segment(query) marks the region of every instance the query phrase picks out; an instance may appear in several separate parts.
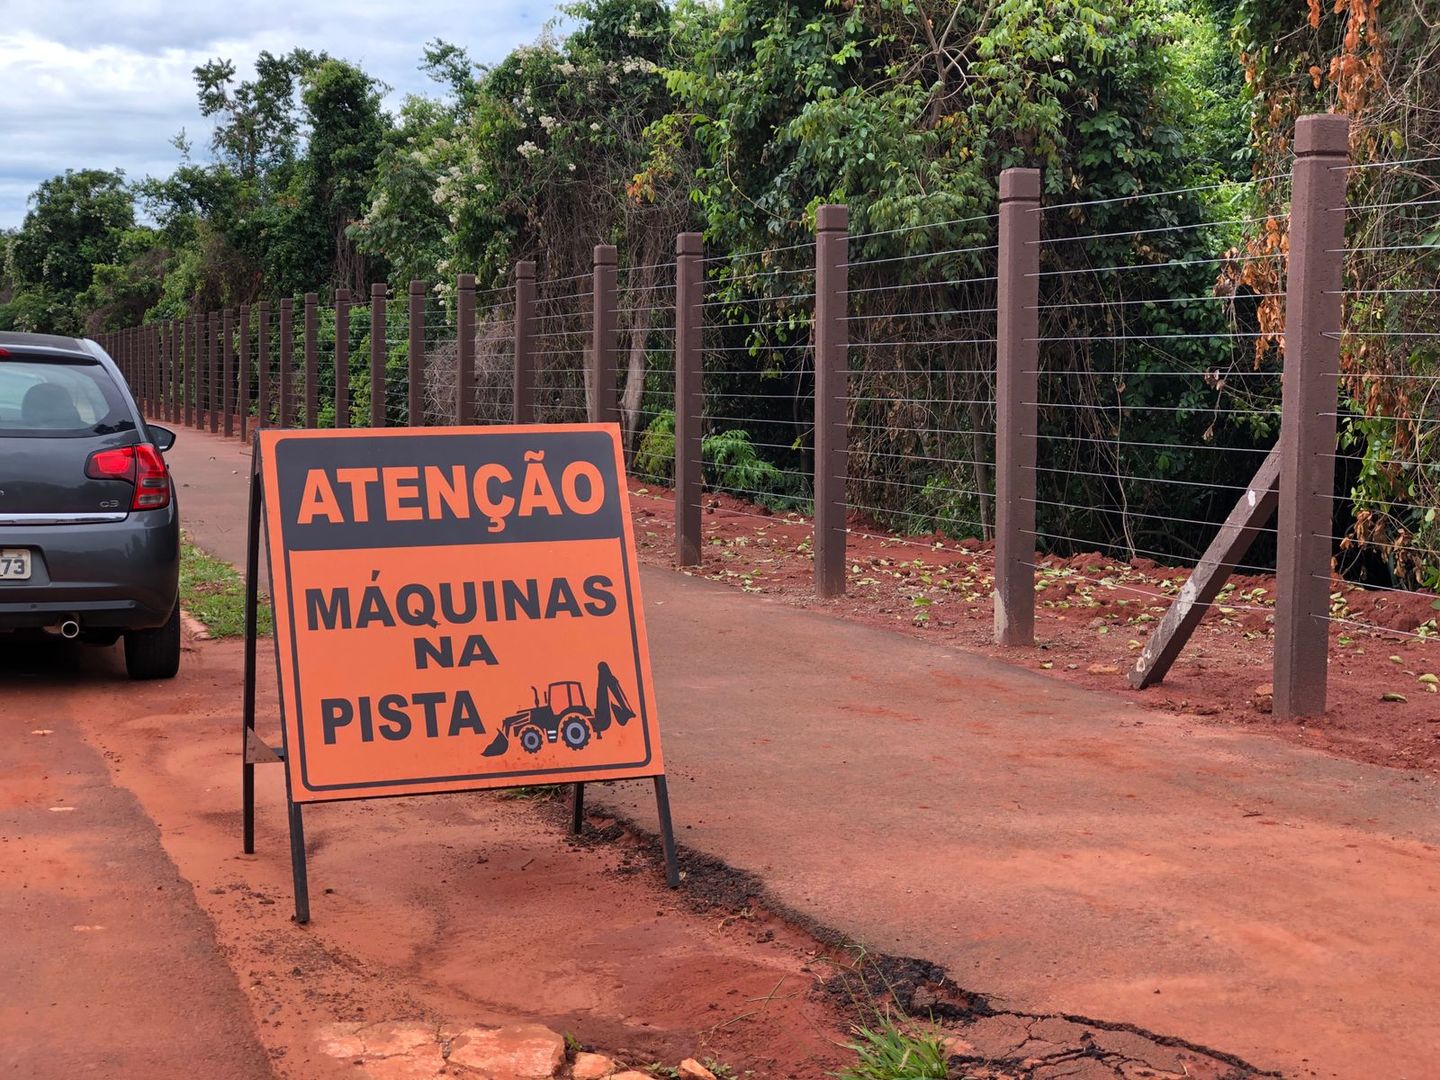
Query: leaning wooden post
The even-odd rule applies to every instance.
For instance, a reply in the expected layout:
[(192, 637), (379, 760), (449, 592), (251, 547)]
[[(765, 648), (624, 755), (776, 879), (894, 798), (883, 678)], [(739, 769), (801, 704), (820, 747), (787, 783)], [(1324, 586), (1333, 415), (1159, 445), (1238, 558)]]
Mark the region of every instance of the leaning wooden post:
[(270, 335), (270, 307), (268, 301), (261, 301), (258, 306), (257, 323), (257, 366), (258, 370), (257, 387), (257, 428), (263, 428), (271, 424), (271, 394), (269, 349)]
[(234, 437), (234, 417), (233, 413), (235, 402), (234, 380), (235, 362), (233, 346), (234, 318), (232, 309), (226, 308), (221, 315), (222, 335), (221, 349), (222, 357), (221, 405), (223, 420), (223, 430), (226, 437)]
[(336, 428), (348, 428), (350, 424), (349, 383), (350, 377), (349, 346), (351, 293), (347, 288), (338, 288), (335, 294), (335, 371), (335, 414), (334, 423)]
[(1331, 560), (1331, 514), (1336, 454), (1344, 235), (1349, 123), (1345, 116), (1329, 114), (1299, 117), (1295, 130), (1286, 299), (1285, 350), (1283, 374), (1280, 483), (1277, 526), (1277, 597), (1273, 681), (1275, 718), (1285, 720), (1320, 716), (1325, 712), (1329, 628), (1328, 624)]
[(384, 427), (386, 423), (386, 317), (387, 287), (385, 283), (372, 283), (371, 290), (370, 376), (370, 395), (371, 427)]
[(242, 441), (248, 440), (250, 429), (250, 407), (251, 399), (250, 390), (252, 377), (249, 345), (250, 323), (250, 307), (242, 304), (239, 309), (238, 374), (238, 391), (237, 408), (239, 420), (239, 436)]
[(816, 209), (814, 340), (815, 388), (814, 480), (814, 566), (816, 591), (822, 597), (841, 596), (846, 591), (846, 494), (848, 471), (848, 322), (848, 206), (826, 204)]
[(408, 331), (408, 378), (407, 425), (411, 427), (424, 427), (425, 417), (424, 409), (425, 311), (425, 283), (413, 278), (409, 284)]
[(293, 427), (293, 349), (294, 339), (293, 316), (293, 299), (285, 296), (280, 302), (279, 323), (278, 423), (281, 428)]
[(592, 333), (590, 363), (590, 395), (588, 401), (588, 418), (591, 423), (618, 423), (619, 411), (616, 384), (616, 362), (618, 347), (617, 318), (617, 248), (612, 245), (596, 245), (593, 252), (592, 275)]
[(303, 331), (305, 395), (305, 407), (304, 428), (317, 428), (319, 419), (317, 340), (318, 336), (318, 295), (312, 292), (304, 295)]
[(1034, 644), (1036, 521), (1035, 501), (1038, 430), (1038, 306), (1041, 173), (1035, 168), (1005, 169), (1000, 176), (997, 287), (997, 349), (995, 479), (996, 483), (994, 629), (995, 642), (1006, 647)]
[(462, 426), (475, 423), (475, 278), (473, 274), (461, 274), (457, 276), (456, 293), (456, 313), (457, 335), (456, 344), (455, 423)]
[(533, 317), (535, 298), (535, 263), (529, 260), (516, 263), (515, 274), (514, 320), (513, 332), (514, 360), (513, 370), (512, 419), (515, 424), (534, 423), (535, 369)]
[(703, 240), (701, 232), (678, 233), (676, 243), (675, 369), (675, 423), (674, 500), (677, 563), (685, 567), (701, 564), (702, 437), (701, 422), (703, 407), (702, 351), (703, 310), (702, 306)]

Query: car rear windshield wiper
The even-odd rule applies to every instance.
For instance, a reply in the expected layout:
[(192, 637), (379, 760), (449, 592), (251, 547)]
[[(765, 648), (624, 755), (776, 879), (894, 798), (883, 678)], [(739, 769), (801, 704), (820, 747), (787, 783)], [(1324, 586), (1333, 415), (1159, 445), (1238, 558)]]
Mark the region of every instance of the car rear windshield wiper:
[(93, 430), (94, 434), (99, 435), (107, 435), (136, 429), (136, 425), (133, 421), (127, 420), (122, 420), (112, 424), (97, 424)]

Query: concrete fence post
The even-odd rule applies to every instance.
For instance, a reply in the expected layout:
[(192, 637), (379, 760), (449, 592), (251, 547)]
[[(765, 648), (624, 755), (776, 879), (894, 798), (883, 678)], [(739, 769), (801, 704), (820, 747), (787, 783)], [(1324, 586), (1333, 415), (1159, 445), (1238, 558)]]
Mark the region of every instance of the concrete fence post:
[(294, 427), (293, 402), (293, 351), (294, 338), (293, 315), (293, 298), (287, 297), (281, 299), (279, 312), (278, 389), (278, 423), (281, 428)]
[(137, 382), (136, 391), (138, 395), (143, 415), (149, 416), (151, 412), (149, 377), (150, 367), (147, 344), (148, 330), (142, 325), (134, 328), (135, 353), (137, 370)]
[(270, 306), (268, 301), (262, 301), (258, 304), (257, 319), (257, 426), (262, 428), (271, 424), (271, 390), (269, 345), (270, 341)]
[(235, 361), (233, 341), (234, 327), (234, 314), (232, 309), (227, 308), (222, 311), (222, 381), (221, 404), (223, 419), (223, 430), (226, 437), (234, 437), (234, 422), (235, 392), (234, 380), (235, 370)]
[(250, 355), (250, 318), (251, 310), (249, 305), (241, 305), (239, 309), (238, 366), (238, 388), (237, 409), (239, 421), (239, 438), (243, 441), (248, 439), (250, 432), (250, 414), (252, 373)]
[(203, 334), (205, 317), (202, 312), (191, 316), (191, 343), (192, 347), (191, 360), (193, 388), (192, 392), (194, 415), (194, 427), (199, 430), (205, 427), (205, 417), (203, 411), (203, 399), (205, 376), (204, 339)]
[(1286, 299), (1285, 346), (1282, 399), (1281, 460), (1277, 521), (1277, 585), (1273, 682), (1275, 718), (1286, 720), (1323, 715), (1326, 703), (1331, 555), (1331, 514), (1336, 454), (1341, 319), (1349, 124), (1345, 116), (1326, 114), (1299, 117), (1295, 129)]
[(165, 320), (157, 320), (152, 326), (152, 351), (154, 356), (153, 391), (157, 418), (168, 421), (169, 398), (168, 389), (168, 356), (166, 351), (165, 328)]
[(848, 472), (848, 254), (848, 206), (828, 204), (817, 207), (815, 239), (814, 362), (815, 366), (814, 443), (814, 567), (816, 592), (823, 597), (841, 596), (846, 591), (846, 495)]
[(1037, 168), (1005, 169), (1000, 176), (997, 269), (997, 354), (995, 462), (995, 557), (994, 640), (1003, 647), (1034, 644), (1036, 520), (1036, 476), (1038, 421), (1038, 293), (1041, 175)]
[(305, 428), (317, 428), (319, 420), (318, 376), (318, 295), (312, 292), (304, 294), (304, 346), (305, 413), (304, 424)]
[(475, 423), (475, 276), (467, 273), (458, 275), (456, 289), (456, 390), (455, 423), (462, 426)]
[(146, 324), (146, 343), (150, 361), (149, 386), (150, 412), (157, 421), (165, 420), (164, 371), (163, 330), (163, 320)]
[(617, 248), (613, 245), (596, 245), (593, 250), (592, 271), (592, 332), (590, 366), (590, 394), (588, 400), (588, 420), (592, 423), (619, 423), (619, 409), (616, 378), (616, 363), (618, 347), (617, 316)]
[(152, 412), (152, 403), (150, 399), (150, 359), (148, 349), (148, 328), (142, 324), (134, 329), (137, 366), (138, 389), (143, 415), (149, 416)]
[(163, 319), (152, 324), (151, 335), (154, 361), (153, 382), (153, 392), (157, 417), (163, 420), (168, 420), (168, 409), (169, 403), (167, 389), (168, 368), (164, 334), (165, 325)]
[(676, 241), (675, 360), (675, 417), (674, 504), (677, 564), (695, 567), (701, 563), (702, 433), (703, 396), (702, 331), (703, 238), (701, 232), (678, 233)]
[(184, 319), (177, 318), (169, 321), (169, 332), (172, 363), (172, 385), (171, 390), (172, 420), (177, 426), (182, 423), (184, 411), (184, 374), (183, 359)]
[(517, 263), (515, 269), (514, 319), (513, 334), (514, 356), (512, 399), (512, 421), (516, 424), (529, 424), (534, 422), (535, 379), (534, 330), (533, 322), (535, 297), (535, 262), (526, 260)]
[(170, 320), (162, 320), (158, 325), (159, 352), (161, 364), (161, 382), (160, 387), (162, 410), (162, 418), (168, 423), (173, 422), (173, 359), (171, 350), (173, 343)]
[(334, 423), (336, 428), (348, 428), (350, 424), (349, 385), (350, 376), (349, 345), (351, 293), (347, 288), (337, 288), (335, 295), (335, 343), (334, 362), (335, 396)]
[(409, 282), (408, 299), (408, 376), (407, 425), (411, 427), (422, 427), (425, 423), (425, 295), (426, 291), (424, 281), (413, 279)]
[(387, 287), (385, 283), (371, 283), (371, 301), (370, 366), (371, 426), (378, 428), (386, 426), (386, 347)]
[(131, 372), (131, 379), (134, 393), (140, 398), (142, 413), (145, 409), (144, 394), (144, 366), (141, 354), (141, 336), (139, 327), (132, 327), (128, 333), (128, 350)]
[(179, 372), (178, 407), (177, 422), (189, 427), (194, 425), (193, 399), (194, 375), (194, 347), (192, 330), (193, 324), (191, 316), (183, 316), (177, 320), (176, 327), (177, 336)]
[(220, 395), (218, 386), (220, 377), (220, 312), (213, 311), (209, 314), (208, 327), (208, 344), (206, 382), (208, 430), (213, 434), (219, 433), (219, 419)]

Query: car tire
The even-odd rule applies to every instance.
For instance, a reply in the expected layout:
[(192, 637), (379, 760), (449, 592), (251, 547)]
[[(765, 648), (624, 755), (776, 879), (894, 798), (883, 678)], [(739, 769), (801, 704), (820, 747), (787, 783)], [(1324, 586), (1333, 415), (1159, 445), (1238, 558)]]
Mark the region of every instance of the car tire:
[(124, 651), (127, 674), (133, 680), (145, 680), (171, 678), (178, 672), (181, 649), (181, 632), (178, 602), (166, 623), (159, 628), (127, 632), (124, 636)]

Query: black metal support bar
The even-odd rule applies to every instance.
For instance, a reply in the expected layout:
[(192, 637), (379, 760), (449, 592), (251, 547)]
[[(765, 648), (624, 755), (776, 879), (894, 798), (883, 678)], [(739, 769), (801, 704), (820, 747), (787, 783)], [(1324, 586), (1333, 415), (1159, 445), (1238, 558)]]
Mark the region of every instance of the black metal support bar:
[[(248, 519), (245, 590), (245, 637), (244, 654), (242, 754), (243, 850), (247, 854), (254, 854), (255, 794), (254, 764), (250, 753), (250, 737), (255, 728), (257, 634), (258, 630), (258, 577), (261, 499), (260, 473), (257, 466), (252, 468)], [(258, 437), (253, 441), (252, 462), (259, 462)]]
[(578, 835), (582, 832), (584, 821), (584, 783), (573, 784), (572, 817), (571, 829), (573, 834)]
[(292, 873), (294, 884), (295, 910), (295, 922), (302, 925), (309, 923), (309, 898), (302, 811), (302, 805), (289, 800), (287, 796), (291, 851)]
[(666, 879), (668, 887), (677, 888), (680, 881), (670, 809), (666, 777), (662, 775), (654, 777), (657, 811), (666, 866)]

